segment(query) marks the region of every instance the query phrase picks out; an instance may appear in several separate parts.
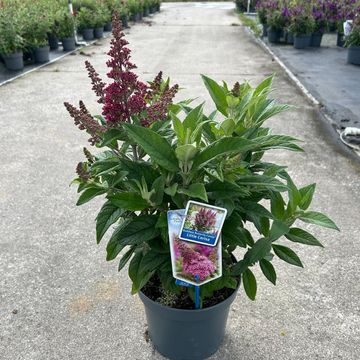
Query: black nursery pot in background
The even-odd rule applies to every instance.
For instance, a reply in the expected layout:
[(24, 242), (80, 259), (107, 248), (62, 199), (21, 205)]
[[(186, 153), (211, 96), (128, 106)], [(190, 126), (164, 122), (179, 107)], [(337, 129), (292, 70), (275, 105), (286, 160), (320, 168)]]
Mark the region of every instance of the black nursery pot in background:
[(129, 27), (128, 24), (128, 17), (125, 15), (121, 17), (121, 20), (123, 28), (127, 28)]
[(177, 309), (165, 306), (153, 301), (140, 291), (139, 294), (140, 298), (144, 304), (150, 337), (154, 345), (158, 352), (172, 360), (203, 360), (215, 353), (218, 349), (224, 337), (227, 320), (230, 306), (236, 297), (238, 287), (232, 294), (232, 295), (222, 302), (211, 307), (197, 310), (189, 310)]
[(281, 38), (282, 32), (281, 30), (275, 30), (271, 28), (268, 28), (268, 41), (271, 43), (279, 43)]
[(49, 61), (50, 59), (50, 47), (48, 46), (43, 46), (45, 47), (35, 48), (33, 51), (34, 59), (36, 63), (45, 63)]
[(104, 25), (104, 31), (110, 32), (111, 30), (112, 32), (112, 23), (111, 21), (107, 23)]
[(345, 35), (341, 33), (338, 32), (337, 35), (337, 46), (340, 47), (344, 47), (345, 43)]
[(323, 34), (324, 33), (318, 32), (317, 33), (313, 33), (311, 36), (311, 41), (310, 46), (313, 47), (320, 47), (321, 45)]
[(18, 71), (23, 69), (24, 68), (23, 53), (24, 52), (20, 51), (19, 52), (7, 55), (2, 55), (5, 65), (8, 70), (14, 71)]
[(89, 41), (94, 40), (94, 29), (90, 28), (88, 29), (83, 29), (82, 32), (83, 39), (86, 41)]
[(360, 46), (349, 45), (348, 51), (347, 62), (350, 64), (356, 65), (360, 65)]
[(94, 31), (94, 36), (96, 39), (100, 39), (103, 38), (104, 30), (104, 28), (102, 27), (97, 27), (99, 28), (95, 28)]
[(59, 47), (59, 41), (58, 37), (52, 34), (49, 34), (48, 37), (48, 41), (50, 48), (50, 50), (57, 50)]
[(268, 24), (262, 24), (262, 30), (263, 28), (262, 36), (264, 37), (268, 36)]
[(66, 38), (62, 39), (63, 50), (66, 51), (71, 51), (75, 50), (76, 46), (75, 42), (75, 38), (73, 37), (69, 37), (71, 38)]
[(294, 47), (297, 49), (303, 49), (310, 46), (311, 42), (311, 35), (295, 35), (294, 38)]

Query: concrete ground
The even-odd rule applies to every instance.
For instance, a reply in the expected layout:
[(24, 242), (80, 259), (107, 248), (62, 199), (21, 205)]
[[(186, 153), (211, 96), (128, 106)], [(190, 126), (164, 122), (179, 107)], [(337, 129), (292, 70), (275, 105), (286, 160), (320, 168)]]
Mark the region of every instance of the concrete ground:
[(336, 47), (336, 34), (325, 34), (323, 40), (321, 48), (308, 48), (300, 50), (295, 49), (290, 45), (280, 45), (270, 44), (265, 40), (274, 52), (299, 79), (319, 102), (323, 105), (325, 110), (331, 117), (334, 121), (334, 125), (339, 129), (343, 129), (346, 127), (356, 127), (360, 128), (360, 103), (359, 99), (360, 89), (360, 67), (355, 65), (347, 64), (347, 48)]
[[(94, 220), (101, 200), (79, 207), (74, 206), (77, 197), (75, 189), (68, 186), (74, 175), (74, 167), (82, 157), (82, 148), (86, 143), (86, 136), (75, 129), (61, 102), (83, 99), (91, 110), (98, 111), (83, 64), (88, 59), (104, 74), (108, 39), (100, 44), (88, 49), (89, 57), (81, 55), (71, 56), (0, 88), (0, 155), (2, 179), (0, 194), (0, 358), (8, 360), (103, 359), (159, 360), (163, 358), (155, 352), (145, 336), (146, 322), (142, 305), (139, 299), (130, 295), (130, 282), (125, 271), (117, 273), (117, 263), (105, 263), (105, 242), (96, 246)], [(315, 359), (337, 359), (356, 360), (360, 358), (360, 272), (359, 263), (360, 165), (349, 154), (342, 152), (316, 109), (312, 107), (286, 77), (278, 66), (246, 33), (231, 9), (232, 4), (164, 4), (161, 14), (155, 16), (152, 24), (137, 25), (128, 31), (128, 37), (141, 78), (149, 80), (161, 69), (185, 89), (180, 97), (196, 97), (209, 100), (198, 73), (229, 82), (248, 80), (255, 84), (272, 73), (277, 73), (274, 97), (297, 108), (270, 121), (274, 132), (293, 135), (304, 140), (305, 153), (272, 152), (271, 161), (290, 166), (290, 172), (299, 185), (317, 181), (318, 186), (314, 209), (326, 212), (343, 229), (341, 233), (308, 226), (323, 242), (325, 249), (297, 246), (292, 246), (304, 262), (305, 269), (299, 269), (276, 260), (279, 284), (275, 287), (259, 274), (257, 300), (252, 302), (240, 291), (230, 313), (225, 341), (212, 360)]]

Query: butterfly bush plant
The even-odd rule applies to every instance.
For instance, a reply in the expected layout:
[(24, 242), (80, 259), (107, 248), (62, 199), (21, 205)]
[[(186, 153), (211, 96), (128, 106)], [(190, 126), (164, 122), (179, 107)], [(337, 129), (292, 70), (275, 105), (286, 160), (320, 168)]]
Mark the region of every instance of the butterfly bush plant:
[[(134, 72), (135, 66), (130, 60), (130, 51), (115, 15), (109, 58), (107, 63), (109, 83), (105, 83), (88, 61), (86, 65), (94, 91), (102, 108), (102, 115), (91, 115), (82, 101), (78, 107), (64, 103), (76, 125), (90, 135), (89, 141), (97, 150), (92, 152), (84, 147), (85, 161), (78, 163), (76, 181), (80, 195), (77, 204), (81, 205), (98, 196), (105, 200), (96, 218), (96, 236), (98, 244), (107, 233), (106, 260), (118, 260), (119, 271), (127, 264), (133, 294), (139, 291), (150, 281), (156, 283), (160, 290), (176, 295), (185, 291), (193, 298), (193, 289), (180, 289), (175, 283), (172, 274), (168, 234), (167, 211), (173, 209), (183, 209), (190, 199), (226, 208), (228, 212), (222, 231), (223, 276), (201, 287), (202, 301), (226, 289), (236, 289), (241, 278), (246, 293), (251, 299), (255, 298), (257, 288), (253, 268), (259, 266), (264, 276), (275, 285), (277, 276), (273, 262), (274, 257), (293, 265), (303, 267), (301, 260), (291, 248), (291, 244), (296, 243), (313, 246), (322, 246), (315, 236), (300, 227), (301, 221), (335, 229), (336, 225), (327, 216), (309, 209), (315, 189), (315, 184), (297, 188), (285, 167), (262, 159), (267, 150), (302, 151), (295, 138), (273, 134), (265, 125), (266, 120), (288, 109), (288, 105), (278, 105), (270, 96), (273, 78), (269, 77), (254, 88), (249, 83), (235, 84), (231, 89), (224, 81), (221, 85), (206, 76), (201, 76), (216, 108), (209, 114), (204, 113), (204, 103), (193, 107), (191, 101), (172, 103), (179, 86), (170, 86), (168, 80), (164, 81), (161, 73), (151, 82), (147, 84), (140, 81)], [(185, 257), (188, 270), (196, 269), (206, 276), (215, 270), (205, 249), (188, 248), (179, 242), (177, 251)], [(204, 219), (195, 219), (195, 226), (209, 228), (213, 223), (213, 213), (207, 213)]]

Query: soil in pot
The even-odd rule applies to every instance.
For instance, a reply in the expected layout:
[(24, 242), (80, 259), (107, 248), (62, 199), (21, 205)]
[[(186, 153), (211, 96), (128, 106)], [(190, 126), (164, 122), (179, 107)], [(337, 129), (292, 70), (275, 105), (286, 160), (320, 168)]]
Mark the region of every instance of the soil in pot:
[(112, 22), (109, 22), (105, 24), (104, 27), (104, 31), (110, 32), (111, 30), (112, 32)]
[(94, 39), (94, 29), (90, 28), (92, 29), (83, 29), (82, 32), (83, 39), (86, 41), (90, 41)]
[(311, 41), (310, 46), (313, 47), (320, 47), (321, 45), (323, 34), (319, 32), (320, 33), (313, 33), (311, 37)]
[(349, 64), (360, 65), (360, 46), (358, 46), (350, 45), (348, 49), (347, 60), (347, 61)]
[(278, 43), (280, 42), (281, 34), (282, 34), (281, 30), (274, 30), (270, 28), (268, 30), (268, 41), (271, 43)]
[(140, 298), (144, 304), (149, 330), (150, 337), (156, 349), (163, 355), (172, 360), (202, 360), (207, 358), (217, 351), (224, 337), (227, 319), (231, 303), (234, 301), (237, 291), (232, 289), (226, 294), (221, 291), (214, 295), (216, 305), (211, 306), (210, 304), (205, 308), (193, 311), (194, 305), (193, 301), (188, 302), (185, 298), (181, 301), (181, 305), (191, 309), (178, 309), (163, 305), (150, 299), (145, 293), (155, 296), (154, 291), (151, 287), (159, 288), (159, 280), (155, 278), (139, 293)]
[(35, 48), (33, 52), (34, 54), (34, 59), (36, 63), (45, 63), (49, 61), (50, 59), (50, 48), (49, 46), (45, 46), (40, 48)]
[(103, 27), (97, 27), (99, 28), (95, 28), (94, 31), (94, 36), (96, 39), (100, 39), (103, 38), (104, 33), (102, 32), (104, 32)]
[(63, 50), (66, 51), (71, 51), (75, 50), (76, 46), (75, 42), (75, 38), (73, 37), (69, 37), (71, 38), (66, 38), (62, 39)]
[(311, 42), (311, 35), (295, 35), (294, 38), (294, 48), (299, 49), (303, 49), (310, 46)]
[(8, 70), (14, 71), (18, 71), (23, 69), (24, 68), (23, 53), (24, 52), (20, 51), (19, 52), (7, 55), (2, 55), (5, 65)]
[(48, 41), (50, 49), (51, 50), (57, 50), (59, 47), (59, 41), (58, 37), (52, 34), (49, 34), (48, 37)]

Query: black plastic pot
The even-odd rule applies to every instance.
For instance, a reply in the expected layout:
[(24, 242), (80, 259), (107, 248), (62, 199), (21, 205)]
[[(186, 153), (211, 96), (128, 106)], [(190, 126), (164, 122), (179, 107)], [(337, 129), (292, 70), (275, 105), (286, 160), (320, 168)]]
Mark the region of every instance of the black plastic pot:
[(143, 18), (143, 13), (141, 12), (139, 12), (139, 20), (141, 21)]
[(111, 30), (112, 32), (112, 22), (110, 21), (108, 22), (104, 25), (104, 31), (110, 32)]
[(140, 20), (140, 13), (136, 13), (135, 16), (135, 22), (141, 21)]
[(156, 10), (156, 11), (160, 12), (160, 8), (161, 4), (157, 4), (156, 6), (155, 4)]
[(360, 65), (360, 46), (358, 46), (350, 45), (348, 49), (347, 61), (349, 64)]
[(98, 27), (94, 29), (94, 36), (96, 39), (100, 39), (103, 38), (104, 32), (104, 28), (102, 27)]
[(149, 16), (149, 8), (144, 8), (143, 12), (143, 16), (145, 17)]
[(292, 33), (288, 32), (286, 34), (286, 43), (290, 45), (293, 45), (294, 43), (294, 35)]
[(155, 9), (152, 5), (149, 9), (149, 13), (151, 14), (155, 13)]
[(122, 16), (121, 20), (123, 28), (127, 28), (129, 27), (128, 24), (128, 18), (125, 14), (124, 16)]
[(303, 49), (310, 46), (311, 42), (311, 35), (295, 35), (294, 38), (294, 47), (297, 49)]
[(57, 50), (59, 47), (59, 41), (58, 37), (52, 34), (49, 34), (48, 37), (48, 41), (50, 49), (51, 50)]
[(23, 52), (21, 51), (15, 53), (7, 55), (2, 55), (5, 65), (8, 70), (14, 71), (18, 71), (24, 69)]
[(262, 28), (263, 30), (262, 35), (263, 37), (267, 37), (268, 35), (268, 24), (262, 24)]
[(35, 63), (45, 63), (49, 61), (50, 59), (50, 47), (48, 46), (43, 46), (45, 47), (35, 48), (33, 51)]
[(337, 46), (340, 47), (344, 47), (345, 43), (345, 35), (341, 33), (338, 32), (337, 35)]
[(66, 51), (71, 51), (75, 50), (76, 46), (75, 42), (75, 38), (73, 37), (69, 37), (71, 38), (66, 38), (62, 39), (63, 50)]
[(324, 33), (318, 32), (317, 33), (313, 33), (311, 36), (311, 41), (310, 46), (313, 47), (320, 47), (321, 45), (323, 34)]
[(271, 43), (279, 43), (280, 41), (281, 36), (282, 32), (281, 30), (275, 30), (270, 27), (269, 29), (268, 27), (268, 41)]
[(237, 289), (233, 294), (224, 301), (214, 306), (208, 308), (196, 310), (188, 310), (176, 309), (162, 305), (151, 300), (141, 292), (139, 293), (141, 301), (144, 303), (150, 337), (157, 351), (171, 360), (203, 360), (215, 353), (218, 349), (224, 337), (227, 320), (230, 306), (237, 294)]
[(94, 29), (92, 28), (88, 28), (90, 29), (83, 29), (82, 32), (83, 39), (86, 41), (89, 41), (94, 40)]

